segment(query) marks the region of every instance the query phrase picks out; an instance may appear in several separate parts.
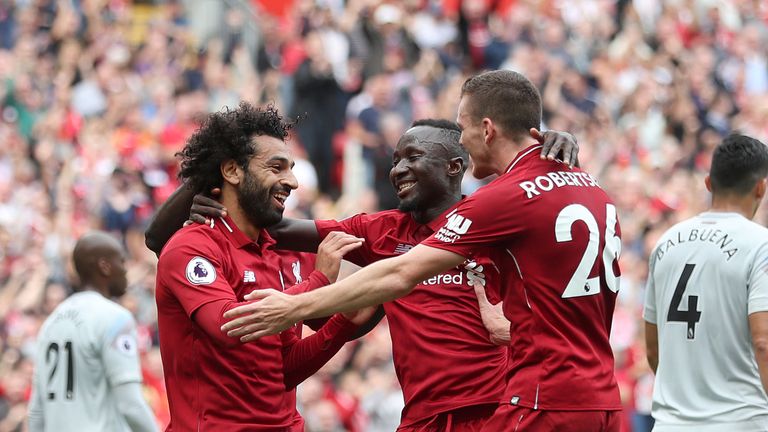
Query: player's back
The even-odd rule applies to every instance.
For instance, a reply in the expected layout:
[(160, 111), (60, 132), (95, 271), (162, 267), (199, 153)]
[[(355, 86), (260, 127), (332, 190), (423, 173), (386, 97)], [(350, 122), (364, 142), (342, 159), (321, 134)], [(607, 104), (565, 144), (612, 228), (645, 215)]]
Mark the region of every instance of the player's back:
[(520, 401), (524, 405), (546, 409), (582, 409), (607, 410), (619, 408), (618, 389), (613, 372), (613, 356), (609, 341), (612, 317), (619, 284), (618, 258), (621, 250), (619, 226), (615, 206), (591, 175), (576, 168), (570, 170), (562, 164), (539, 160), (537, 151), (532, 155), (523, 155), (509, 173), (513, 180), (507, 185), (517, 190), (507, 199), (516, 200), (516, 213), (508, 216), (517, 219), (521, 230), (509, 241), (503, 243), (514, 263), (506, 268), (517, 269), (522, 284), (520, 289), (505, 293), (505, 313), (512, 322), (513, 345), (512, 366), (513, 372), (508, 389), (510, 398), (532, 396), (534, 400)]
[(735, 213), (707, 212), (675, 225), (660, 238), (651, 255), (645, 319), (658, 325), (659, 361), (654, 391), (653, 414), (657, 421), (659, 432), (674, 425), (695, 425), (697, 431), (712, 430), (768, 430), (768, 399), (763, 391), (752, 346), (748, 318), (750, 311), (760, 303), (765, 306), (766, 270), (768, 255), (768, 230)]
[(112, 387), (125, 382), (141, 381), (136, 353), (135, 324), (129, 311), (96, 292), (84, 291), (72, 295), (56, 308), (44, 323), (38, 336), (36, 363), (34, 380), (35, 390), (40, 395), (46, 431), (57, 432), (76, 431), (80, 432), (123, 431), (130, 430), (118, 411)]

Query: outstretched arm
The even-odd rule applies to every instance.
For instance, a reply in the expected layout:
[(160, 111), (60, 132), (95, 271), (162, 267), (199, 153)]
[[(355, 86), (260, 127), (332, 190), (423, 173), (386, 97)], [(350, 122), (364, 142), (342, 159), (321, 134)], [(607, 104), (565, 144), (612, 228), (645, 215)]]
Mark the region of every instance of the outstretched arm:
[(466, 258), (452, 252), (422, 245), (418, 245), (405, 254), (377, 262), (366, 267), (347, 278), (325, 287), (300, 295), (292, 296), (273, 290), (257, 290), (245, 297), (250, 300), (260, 300), (231, 310), (226, 313), (225, 318), (235, 318), (223, 326), (222, 330), (228, 332), (228, 336), (241, 336), (241, 340), (248, 341), (266, 335), (278, 333), (295, 323), (306, 319), (330, 315), (334, 313), (354, 311), (366, 307), (376, 305), (408, 295), (418, 283), (462, 263)]

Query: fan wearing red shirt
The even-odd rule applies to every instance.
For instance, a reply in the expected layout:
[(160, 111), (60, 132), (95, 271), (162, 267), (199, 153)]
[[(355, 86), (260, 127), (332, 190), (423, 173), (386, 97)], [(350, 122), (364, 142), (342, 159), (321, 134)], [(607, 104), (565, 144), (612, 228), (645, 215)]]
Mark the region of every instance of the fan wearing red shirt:
[[(297, 414), (291, 389), (332, 357), (371, 311), (334, 317), (315, 335), (300, 341), (293, 329), (246, 344), (222, 334), (218, 328), (225, 322), (221, 313), (244, 303), (242, 297), (256, 287), (283, 287), (282, 259), (273, 249), (274, 241), (264, 229), (281, 221), (285, 198), (298, 186), (291, 171), (293, 160), (284, 141), (288, 128), (274, 108), (256, 109), (243, 102), (239, 108), (211, 114), (182, 150), (181, 176), (194, 191), (222, 188), (221, 200), (230, 211), (228, 216), (216, 219), (211, 225), (188, 226), (176, 233), (164, 248), (159, 258), (156, 292), (161, 351), (171, 414), (170, 431), (303, 431), (303, 422)], [(333, 233), (320, 247), (315, 270), (303, 284), (320, 286), (336, 278), (342, 255), (360, 245), (361, 240), (342, 233)]]
[(502, 289), (504, 314), (511, 323), (510, 374), (503, 403), (485, 428), (489, 431), (618, 431), (621, 405), (613, 368), (613, 357), (608, 340), (619, 279), (620, 230), (614, 205), (590, 174), (555, 161), (537, 159), (538, 145), (528, 134), (528, 129), (540, 126), (541, 99), (534, 85), (518, 72), (492, 71), (468, 79), (463, 86), (457, 120), (463, 130), (461, 140), (471, 155), (474, 176), (483, 177), (496, 173), (499, 177), (456, 206), (447, 216), (444, 225), (433, 236), (401, 256), (380, 261), (332, 285), (293, 297), (273, 290), (259, 290), (245, 298), (261, 300), (225, 313), (232, 320), (222, 328), (230, 335), (250, 340), (282, 330), (295, 321), (394, 300), (410, 293), (415, 285), (462, 262), (488, 246), (507, 254), (499, 269), (508, 276)]

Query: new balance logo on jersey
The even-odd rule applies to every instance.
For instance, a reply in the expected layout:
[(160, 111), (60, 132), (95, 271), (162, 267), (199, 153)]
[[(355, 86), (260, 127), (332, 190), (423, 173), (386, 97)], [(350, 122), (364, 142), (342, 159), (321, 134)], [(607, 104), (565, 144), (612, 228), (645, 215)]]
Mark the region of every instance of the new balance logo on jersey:
[(484, 266), (480, 265), (476, 262), (472, 260), (465, 262), (465, 269), (467, 272), (467, 281), (469, 285), (473, 285), (477, 283), (484, 287), (486, 284), (484, 270)]
[(243, 282), (247, 283), (250, 282), (256, 282), (255, 274), (254, 272), (249, 270), (245, 270), (244, 273), (244, 277)]
[(455, 213), (455, 210), (447, 216), (448, 220), (446, 224), (435, 234), (435, 238), (446, 243), (453, 243), (461, 237), (462, 235), (467, 233), (473, 221)]
[(405, 244), (399, 243), (394, 250), (395, 255), (396, 254), (403, 254), (407, 252), (413, 248), (414, 247), (413, 245)]

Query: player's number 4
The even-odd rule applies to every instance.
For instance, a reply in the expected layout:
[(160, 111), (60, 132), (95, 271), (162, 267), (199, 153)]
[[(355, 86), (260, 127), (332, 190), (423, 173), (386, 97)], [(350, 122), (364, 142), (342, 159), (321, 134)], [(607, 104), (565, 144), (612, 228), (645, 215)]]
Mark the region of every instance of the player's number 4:
[(589, 276), (599, 255), (601, 256), (605, 270), (606, 285), (613, 292), (617, 292), (619, 288), (620, 277), (613, 273), (613, 262), (619, 258), (621, 251), (621, 240), (616, 234), (617, 215), (615, 206), (611, 204), (606, 204), (606, 225), (604, 233), (605, 240), (602, 255), (599, 250), (600, 242), (600, 230), (596, 218), (586, 207), (580, 204), (571, 204), (561, 210), (555, 222), (555, 235), (557, 242), (562, 243), (572, 241), (572, 226), (577, 221), (583, 222), (588, 227), (589, 235), (588, 242), (581, 259), (563, 293), (561, 298), (572, 298), (600, 294), (600, 280), (599, 275), (590, 278)]

